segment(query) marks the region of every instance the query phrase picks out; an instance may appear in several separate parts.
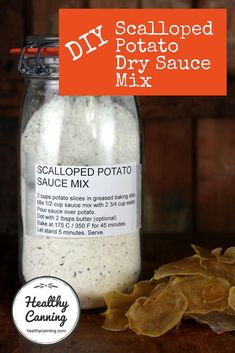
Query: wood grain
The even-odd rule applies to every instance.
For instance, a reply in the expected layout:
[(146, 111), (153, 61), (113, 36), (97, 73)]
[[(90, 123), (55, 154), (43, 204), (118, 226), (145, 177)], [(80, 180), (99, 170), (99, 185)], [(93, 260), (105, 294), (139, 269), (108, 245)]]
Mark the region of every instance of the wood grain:
[(7, 117), (1, 117), (0, 122), (0, 149), (1, 153), (0, 162), (0, 186), (0, 233), (9, 234), (11, 235), (17, 232), (17, 172), (16, 143), (17, 139), (16, 135), (17, 131), (17, 119), (10, 119)]
[(192, 221), (191, 208), (192, 191), (191, 187), (192, 183), (192, 141), (191, 120), (187, 119), (171, 120), (154, 119), (150, 120), (145, 120), (143, 125), (144, 137), (144, 154), (145, 158), (144, 169), (144, 228), (146, 232), (186, 232), (191, 230)]
[(176, 0), (178, 1), (172, 0), (141, 0), (141, 7), (144, 8), (188, 8), (192, 7), (193, 1), (189, 0)]
[(17, 72), (17, 59), (9, 54), (9, 50), (13, 47), (20, 47), (23, 43), (23, 31), (22, 8), (22, 0), (14, 1), (10, 1), (2, 0), (0, 6), (0, 19), (1, 27), (0, 46), (1, 50), (0, 69), (0, 114), (4, 109), (12, 116), (12, 110), (19, 106), (20, 99), (18, 92), (18, 81), (20, 80), (19, 76)]
[(219, 119), (235, 117), (235, 80), (231, 78), (228, 82), (228, 95), (224, 96), (210, 97), (211, 96), (197, 97), (199, 96), (191, 97), (173, 97), (175, 96), (163, 97), (153, 96), (149, 97), (147, 96), (139, 98), (141, 109), (143, 119), (155, 119), (159, 118), (170, 119), (182, 118), (201, 119), (210, 117), (211, 118)]
[(127, 0), (129, 1), (123, 0), (89, 0), (88, 3), (88, 7), (91, 8), (137, 8), (139, 4), (139, 1), (137, 0)]
[(32, 13), (30, 14), (32, 23), (32, 34), (54, 34), (58, 33), (58, 8), (81, 8), (86, 7), (86, 1), (84, 0), (39, 0), (41, 1), (36, 0), (32, 0), (31, 9)]
[(226, 119), (220, 120), (207, 119), (198, 121), (197, 145), (198, 153), (197, 177), (198, 191), (198, 231), (223, 232), (228, 231), (232, 232), (235, 231), (235, 168), (235, 145), (234, 141), (235, 131), (235, 119)]
[(228, 10), (227, 16), (228, 24), (227, 29), (228, 27), (228, 69), (230, 73), (234, 74), (235, 72), (235, 0), (198, 0), (196, 5), (200, 8), (227, 8)]

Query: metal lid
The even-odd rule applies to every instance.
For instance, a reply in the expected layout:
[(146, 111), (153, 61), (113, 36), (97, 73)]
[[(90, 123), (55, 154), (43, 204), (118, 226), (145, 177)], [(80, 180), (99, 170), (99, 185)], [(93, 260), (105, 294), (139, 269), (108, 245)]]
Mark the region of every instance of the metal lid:
[(11, 53), (16, 54), (20, 54), (18, 69), (19, 73), (25, 76), (30, 77), (53, 76), (58, 75), (58, 54), (59, 40), (58, 35), (31, 35), (26, 38), (26, 42), (24, 46), (21, 50), (17, 48), (11, 50)]

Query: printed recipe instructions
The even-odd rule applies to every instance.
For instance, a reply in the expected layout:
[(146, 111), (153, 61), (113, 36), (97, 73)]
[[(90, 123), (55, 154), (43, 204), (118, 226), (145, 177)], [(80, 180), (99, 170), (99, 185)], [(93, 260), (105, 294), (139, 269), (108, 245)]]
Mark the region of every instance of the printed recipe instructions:
[(139, 167), (134, 163), (111, 166), (61, 166), (35, 165), (36, 201), (36, 234), (44, 236), (59, 237), (87, 237), (110, 236), (120, 235), (133, 232), (139, 227), (137, 200), (138, 173)]

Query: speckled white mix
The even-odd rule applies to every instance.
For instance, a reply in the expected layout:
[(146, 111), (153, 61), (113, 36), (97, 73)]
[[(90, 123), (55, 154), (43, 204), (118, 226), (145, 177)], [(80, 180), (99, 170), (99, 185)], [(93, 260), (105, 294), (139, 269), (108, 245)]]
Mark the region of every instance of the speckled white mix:
[(61, 97), (55, 96), (34, 113), (23, 132), (21, 146), (21, 189), (23, 230), (23, 249), (22, 260), (23, 276), (27, 281), (35, 277), (43, 275), (53, 275), (69, 282), (77, 292), (81, 302), (82, 308), (91, 308), (100, 307), (104, 304), (103, 295), (110, 290), (117, 289), (124, 290), (138, 279), (140, 268), (140, 242), (139, 231), (128, 234), (109, 237), (91, 238), (52, 238), (35, 235), (35, 189), (34, 164), (39, 163), (58, 165), (105, 165), (132, 162), (139, 163), (139, 144), (138, 123), (134, 116), (134, 112), (129, 111), (121, 105), (113, 102), (111, 97)]

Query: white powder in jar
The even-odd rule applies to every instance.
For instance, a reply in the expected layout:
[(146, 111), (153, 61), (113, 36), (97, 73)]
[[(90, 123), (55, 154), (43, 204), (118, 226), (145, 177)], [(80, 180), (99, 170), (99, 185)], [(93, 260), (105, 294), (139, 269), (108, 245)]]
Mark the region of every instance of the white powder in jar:
[(109, 291), (115, 289), (124, 290), (137, 280), (140, 272), (140, 235), (138, 230), (132, 233), (122, 235), (90, 238), (55, 238), (36, 235), (35, 188), (35, 179), (34, 164), (41, 164), (87, 166), (92, 165), (114, 165), (133, 162), (139, 164), (140, 160), (138, 124), (135, 113), (122, 106), (118, 101), (114, 102), (111, 97), (63, 97), (55, 96), (36, 111), (29, 120), (23, 133), (21, 141), (21, 195), (23, 228), (22, 259), (22, 268), (23, 276), (26, 281), (38, 276), (49, 275), (59, 277), (71, 284), (79, 296), (82, 308), (96, 308), (104, 305), (103, 295)]

